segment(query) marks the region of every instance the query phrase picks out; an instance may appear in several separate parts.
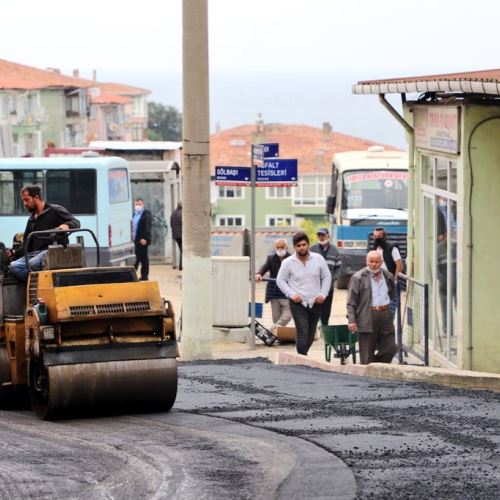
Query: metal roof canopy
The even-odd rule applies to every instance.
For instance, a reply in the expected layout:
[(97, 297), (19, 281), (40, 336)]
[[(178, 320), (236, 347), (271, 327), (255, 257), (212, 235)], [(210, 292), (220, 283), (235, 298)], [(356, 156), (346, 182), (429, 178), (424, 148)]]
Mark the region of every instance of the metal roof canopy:
[(494, 95), (500, 95), (500, 69), (493, 69), (482, 71), (444, 74), (422, 76), (360, 81), (351, 87), (354, 94), (376, 94), (437, 92)]

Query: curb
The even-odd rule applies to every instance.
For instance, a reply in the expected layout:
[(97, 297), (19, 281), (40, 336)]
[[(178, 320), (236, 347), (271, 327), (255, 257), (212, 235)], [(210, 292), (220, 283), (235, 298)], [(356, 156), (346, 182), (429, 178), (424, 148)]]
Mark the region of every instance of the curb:
[(279, 352), (276, 361), (276, 365), (300, 365), (323, 370), (351, 375), (403, 381), (424, 382), (458, 388), (471, 389), (480, 389), (500, 392), (500, 374), (429, 367), (419, 367), (404, 365), (377, 363), (366, 365), (336, 365), (323, 361), (314, 360), (301, 354)]

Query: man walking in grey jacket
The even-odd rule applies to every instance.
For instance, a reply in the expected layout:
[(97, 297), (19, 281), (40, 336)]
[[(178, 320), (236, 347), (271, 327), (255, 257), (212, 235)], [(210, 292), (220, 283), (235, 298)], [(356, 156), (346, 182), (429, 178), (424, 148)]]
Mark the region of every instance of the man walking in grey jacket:
[(382, 268), (382, 255), (375, 250), (368, 253), (366, 259), (367, 266), (352, 276), (349, 285), (347, 301), (347, 307), (348, 327), (351, 332), (359, 332), (359, 351), (361, 364), (368, 364), (374, 362), (390, 363), (398, 350), (395, 340), (394, 318), (389, 306), (391, 299), (395, 297), (396, 291), (393, 275)]

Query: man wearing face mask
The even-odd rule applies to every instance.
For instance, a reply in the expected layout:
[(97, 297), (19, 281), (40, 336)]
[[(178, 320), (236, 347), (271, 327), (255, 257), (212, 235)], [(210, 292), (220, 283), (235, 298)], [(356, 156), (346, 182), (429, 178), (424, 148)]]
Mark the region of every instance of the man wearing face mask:
[(335, 282), (340, 272), (341, 266), (341, 256), (336, 246), (330, 242), (330, 237), (328, 229), (323, 227), (318, 229), (317, 234), (318, 243), (311, 246), (310, 251), (322, 255), (326, 262), (331, 273), (332, 281), (329, 293), (322, 305), (320, 319), (322, 325), (328, 325), (332, 307), (333, 296), (334, 292)]
[(366, 267), (352, 275), (349, 285), (347, 300), (347, 309), (348, 327), (351, 332), (359, 332), (359, 351), (361, 364), (368, 364), (374, 362), (390, 363), (398, 350), (395, 340), (395, 332), (393, 318), (390, 308), (390, 302), (396, 295), (396, 289), (393, 275), (386, 270), (382, 268), (382, 257), (378, 251), (372, 250), (366, 256)]
[(379, 252), (382, 257), (382, 268), (389, 271), (393, 275), (395, 280), (397, 280), (398, 273), (403, 273), (403, 265), (401, 256), (398, 247), (392, 244), (387, 240), (384, 228), (382, 227), (377, 227), (374, 231), (374, 243), (371, 249)]
[(135, 199), (135, 210), (133, 218), (133, 239), (135, 246), (136, 261), (134, 266), (137, 272), (140, 263), (141, 267), (140, 280), (144, 281), (148, 280), (149, 272), (149, 264), (148, 247), (151, 243), (151, 233), (152, 219), (151, 212), (144, 208), (144, 201), (140, 198)]
[(265, 303), (270, 302), (273, 322), (273, 329), (279, 326), (285, 326), (291, 321), (291, 314), (289, 301), (276, 284), (276, 279), (283, 260), (291, 255), (288, 251), (287, 243), (285, 239), (278, 239), (275, 243), (275, 252), (267, 257), (266, 261), (255, 276), (255, 279), (258, 283), (266, 273), (269, 272), (269, 276), (272, 280), (267, 283), (266, 288)]

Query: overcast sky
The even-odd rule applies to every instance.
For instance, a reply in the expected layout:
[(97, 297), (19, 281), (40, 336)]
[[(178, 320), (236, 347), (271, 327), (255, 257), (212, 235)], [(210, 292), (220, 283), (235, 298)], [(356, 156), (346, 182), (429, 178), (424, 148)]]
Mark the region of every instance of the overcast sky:
[[(498, 26), (500, 3), (493, 0), (476, 0), (464, 8), (455, 0), (341, 0), (209, 0), (211, 93), (211, 121), (220, 120), (224, 127), (251, 121), (259, 111), (270, 121), (287, 121), (319, 124), (321, 120), (343, 125), (350, 130), (349, 122), (359, 122), (361, 117), (346, 117), (345, 102), (353, 103), (348, 109), (360, 112), (365, 104), (374, 110), (376, 97), (350, 96), (350, 85), (362, 79), (498, 68)], [(79, 67), (81, 76), (91, 78), (93, 68), (97, 70), (98, 79), (145, 87), (152, 90), (151, 99), (181, 107), (182, 15), (182, 0), (88, 0), (78, 3), (59, 0), (0, 0), (0, 58), (41, 68), (57, 67), (67, 74)], [(390, 129), (393, 119), (383, 115)], [(234, 90), (246, 85), (246, 92)]]

